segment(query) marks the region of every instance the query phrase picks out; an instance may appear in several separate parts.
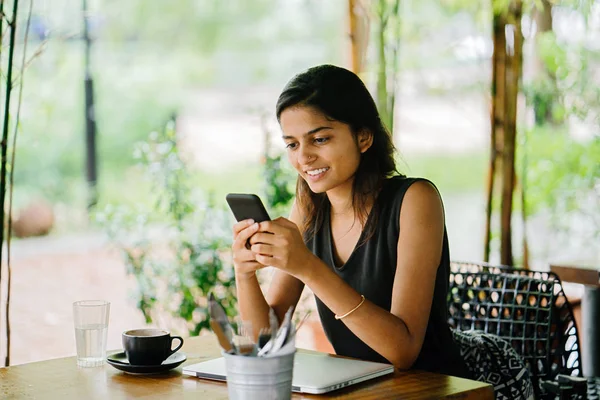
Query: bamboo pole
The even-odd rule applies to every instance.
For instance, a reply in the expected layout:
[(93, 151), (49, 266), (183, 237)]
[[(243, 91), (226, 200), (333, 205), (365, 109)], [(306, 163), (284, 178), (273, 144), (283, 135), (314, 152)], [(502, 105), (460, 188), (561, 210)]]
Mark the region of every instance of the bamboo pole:
[(12, 274), (11, 261), (12, 204), (14, 184), (14, 175), (15, 167), (17, 138), (18, 134), (21, 111), (22, 99), (24, 82), (23, 81), (24, 73), (27, 62), (27, 47), (31, 22), (33, 5), (33, 0), (30, 0), (25, 32), (22, 58), (20, 76), (21, 81), (19, 87), (16, 113), (12, 140), (11, 159), (10, 163), (11, 167), (9, 177), (10, 182), (8, 226), (7, 233), (7, 284), (6, 315), (6, 327), (7, 349), (5, 363), (6, 367), (10, 365), (10, 346), (11, 340), (10, 311), (11, 289), (11, 278)]
[[(526, 183), (527, 169), (527, 157), (526, 153), (523, 155), (523, 159), (521, 173), (520, 185), (522, 216), (521, 220), (523, 233), (522, 240), (522, 259), (523, 269), (529, 270), (529, 252), (527, 234), (527, 222), (526, 191), (527, 187)], [(527, 143), (526, 133), (523, 133), (524, 136), (523, 141), (520, 145), (521, 150), (526, 152), (526, 147)]]
[[(0, 210), (0, 306), (2, 302), (2, 273), (3, 269), (2, 258), (2, 253), (4, 238), (4, 220), (5, 216), (4, 207), (4, 200), (5, 187), (0, 182), (0, 189), (2, 200), (0, 204), (1, 209)], [(4, 15), (4, 0), (0, 0), (0, 59), (1, 61), (2, 50), (3, 46), (2, 45), (4, 37), (3, 38)], [(5, 142), (0, 143), (0, 148), (7, 144)], [(2, 338), (0, 334), (0, 343), (2, 342)], [(1, 63), (0, 65), (0, 73), (1, 71)], [(2, 85), (0, 83), (0, 90)]]
[(492, 59), (491, 106), (490, 117), (491, 129), (490, 152), (490, 162), (488, 172), (487, 193), (484, 257), (484, 261), (489, 262), (490, 254), (491, 232), (491, 221), (494, 196), (495, 178), (498, 173), (501, 162), (501, 156), (503, 151), (505, 116), (505, 93), (506, 47), (505, 28), (506, 24), (504, 16), (498, 15), (494, 15), (493, 20), (493, 55)]
[(505, 108), (506, 117), (504, 135), (504, 143), (502, 155), (502, 176), (501, 225), (501, 237), (500, 260), (503, 265), (514, 265), (512, 250), (512, 236), (511, 223), (515, 182), (515, 148), (517, 129), (517, 105), (521, 72), (522, 37), (521, 30), (522, 4), (520, 0), (515, 0), (511, 6), (508, 16), (509, 27), (508, 32), (513, 34), (507, 47), (506, 68), (506, 85)]
[(494, 181), (496, 170), (497, 149), (496, 146), (496, 97), (497, 85), (498, 41), (497, 26), (499, 21), (495, 15), (493, 21), (493, 43), (492, 66), (491, 93), (490, 126), (490, 155), (487, 180), (486, 201), (486, 210), (483, 260), (489, 263), (491, 235), (491, 224), (492, 204), (494, 188)]
[(365, 58), (369, 35), (369, 16), (366, 7), (365, 0), (348, 0), (348, 32), (350, 47), (350, 66), (352, 71), (358, 75), (360, 75), (364, 70)]
[[(8, 23), (10, 27), (10, 34), (8, 54), (8, 61), (6, 78), (6, 89), (2, 130), (1, 153), (0, 180), (0, 205), (3, 209), (0, 213), (0, 227), (1, 231), (0, 238), (0, 247), (1, 247), (4, 241), (4, 208), (6, 189), (7, 163), (7, 154), (8, 144), (10, 103), (13, 86), (12, 76), (13, 72), (13, 63), (17, 21), (18, 0), (14, 0), (12, 18)], [(6, 329), (7, 350), (6, 351), (5, 366), (8, 366), (10, 361), (10, 326), (8, 317), (9, 303), (9, 297), (6, 303), (5, 327)], [(8, 293), (10, 290), (10, 275), (8, 278)], [(0, 248), (0, 260), (2, 260), (2, 252)]]
[(354, 73), (358, 74), (361, 70), (360, 59), (360, 54), (358, 44), (358, 34), (357, 17), (355, 13), (355, 7), (356, 0), (348, 0), (348, 21), (349, 29), (350, 51), (350, 61), (351, 69)]
[[(4, 219), (5, 215), (4, 206), (4, 202), (3, 198), (6, 188), (0, 184), (0, 192), (2, 192), (2, 201), (0, 205), (1, 209), (0, 210), (0, 306), (2, 302), (2, 273), (3, 267), (2, 258), (2, 251), (4, 240)], [(3, 35), (4, 29), (4, 0), (0, 0), (0, 61), (1, 59), (2, 49), (2, 45), (4, 37)], [(2, 337), (0, 334), (0, 344), (2, 341)], [(0, 147), (7, 144), (3, 142)], [(1, 71), (1, 64), (0, 66), (0, 73)], [(0, 83), (0, 90), (2, 86)], [(1, 318), (1, 312), (0, 315)]]

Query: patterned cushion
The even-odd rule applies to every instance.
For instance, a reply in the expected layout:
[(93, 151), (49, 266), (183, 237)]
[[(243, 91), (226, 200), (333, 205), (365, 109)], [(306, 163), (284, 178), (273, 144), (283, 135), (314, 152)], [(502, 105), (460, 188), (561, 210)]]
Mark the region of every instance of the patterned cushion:
[(497, 336), (480, 331), (461, 331), (453, 330), (453, 335), (460, 348), (461, 353), (472, 375), (476, 380), (488, 383), (494, 386), (495, 400), (529, 400), (534, 398), (534, 393), (529, 371), (524, 362), (510, 345), (509, 343)]

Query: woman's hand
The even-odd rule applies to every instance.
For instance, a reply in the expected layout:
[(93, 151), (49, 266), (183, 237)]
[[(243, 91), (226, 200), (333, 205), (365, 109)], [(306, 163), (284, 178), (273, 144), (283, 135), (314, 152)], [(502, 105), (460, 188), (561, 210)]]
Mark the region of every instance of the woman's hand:
[(302, 236), (296, 224), (285, 218), (281, 217), (274, 220), (261, 222), (257, 233), (250, 238), (251, 248), (253, 254), (256, 261), (265, 266), (272, 266), (282, 270), (299, 279), (303, 280), (305, 273), (309, 271), (307, 267), (313, 255), (304, 243)]
[(233, 237), (234, 241), (232, 246), (233, 256), (233, 260), (236, 276), (246, 278), (254, 275), (256, 270), (263, 268), (265, 265), (258, 262), (255, 258), (255, 254), (246, 246), (249, 239), (258, 232), (259, 224), (250, 219), (238, 222), (233, 227)]

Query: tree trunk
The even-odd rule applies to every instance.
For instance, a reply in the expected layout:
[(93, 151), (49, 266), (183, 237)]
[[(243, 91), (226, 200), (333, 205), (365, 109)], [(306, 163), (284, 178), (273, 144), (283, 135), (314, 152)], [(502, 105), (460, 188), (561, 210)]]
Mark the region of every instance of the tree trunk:
[(515, 0), (511, 6), (508, 18), (509, 25), (508, 34), (513, 36), (507, 41), (506, 74), (506, 86), (505, 109), (506, 114), (505, 129), (502, 163), (503, 167), (501, 218), (501, 263), (507, 265), (513, 265), (511, 221), (513, 204), (513, 197), (515, 185), (515, 148), (517, 129), (517, 112), (519, 88), (521, 73), (522, 48), (523, 40), (521, 30), (522, 4), (521, 0)]
[[(6, 88), (2, 129), (0, 175), (0, 261), (3, 261), (1, 247), (3, 247), (5, 236), (4, 214), (5, 206), (5, 199), (7, 184), (7, 157), (8, 141), (10, 126), (10, 115), (11, 95), (13, 88), (13, 61), (16, 39), (18, 0), (14, 0), (11, 18), (9, 23), (10, 33), (8, 52), (7, 72), (5, 76)], [(11, 337), (9, 313), (10, 309), (11, 276), (10, 261), (10, 256), (7, 259), (7, 291), (5, 307), (5, 318), (6, 352), (4, 366), (10, 366), (10, 343)], [(6, 18), (4, 14), (2, 1), (0, 4), (0, 13), (2, 19)], [(11, 233), (7, 230), (6, 235), (9, 239)], [(7, 247), (10, 247), (10, 240), (8, 240)], [(14, 123), (18, 124), (18, 120)]]
[[(4, 243), (5, 210), (4, 201), (6, 190), (6, 172), (5, 170), (0, 179), (0, 307), (2, 303), (2, 273), (3, 267), (2, 262), (3, 258), (2, 255)], [(4, 34), (3, 36), (4, 28), (4, 0), (0, 0), (0, 57), (2, 53), (2, 43), (4, 43)], [(7, 151), (8, 137), (5, 137), (0, 143), (0, 153), (4, 153)], [(0, 332), (0, 344), (2, 341), (2, 336)], [(3, 117), (6, 119), (9, 117), (5, 114)], [(1, 71), (1, 63), (0, 65), (0, 73)], [(4, 158), (1, 162), (5, 162)], [(0, 310), (0, 312), (0, 318), (2, 315)], [(4, 366), (7, 366), (6, 361)]]
[(491, 109), (490, 116), (491, 122), (490, 161), (488, 173), (485, 237), (484, 261), (488, 262), (490, 255), (491, 229), (491, 220), (493, 205), (495, 181), (495, 177), (500, 163), (504, 140), (505, 112), (505, 95), (506, 45), (505, 28), (506, 24), (504, 16), (495, 15), (493, 21), (493, 45), (491, 95)]
[(521, 30), (522, 4), (521, 0), (513, 0), (507, 12), (494, 15), (493, 26), (493, 38), (494, 46), (492, 76), (491, 138), (491, 156), (488, 177), (485, 237), (484, 260), (489, 262), (491, 231), (491, 219), (494, 200), (494, 186), (496, 174), (500, 174), (501, 188), (500, 241), (500, 263), (507, 265), (514, 265), (512, 250), (512, 236), (511, 223), (515, 181), (515, 148), (517, 129), (517, 106), (521, 73), (523, 40)]
[(358, 75), (364, 71), (364, 65), (369, 33), (369, 19), (362, 0), (348, 0), (348, 20), (349, 28), (350, 50), (350, 62), (351, 70)]

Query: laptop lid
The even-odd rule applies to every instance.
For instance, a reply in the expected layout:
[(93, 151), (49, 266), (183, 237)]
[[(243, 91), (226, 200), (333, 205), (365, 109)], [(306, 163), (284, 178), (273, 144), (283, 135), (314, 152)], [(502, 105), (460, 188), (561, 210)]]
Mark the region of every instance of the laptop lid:
[[(335, 357), (325, 353), (317, 353), (297, 352), (295, 356), (292, 389), (295, 392), (318, 394), (324, 393), (345, 387), (394, 372), (394, 365), (345, 358)], [(216, 359), (186, 366), (182, 369), (184, 374), (200, 378), (221, 381), (226, 381), (225, 359), (221, 357)]]

